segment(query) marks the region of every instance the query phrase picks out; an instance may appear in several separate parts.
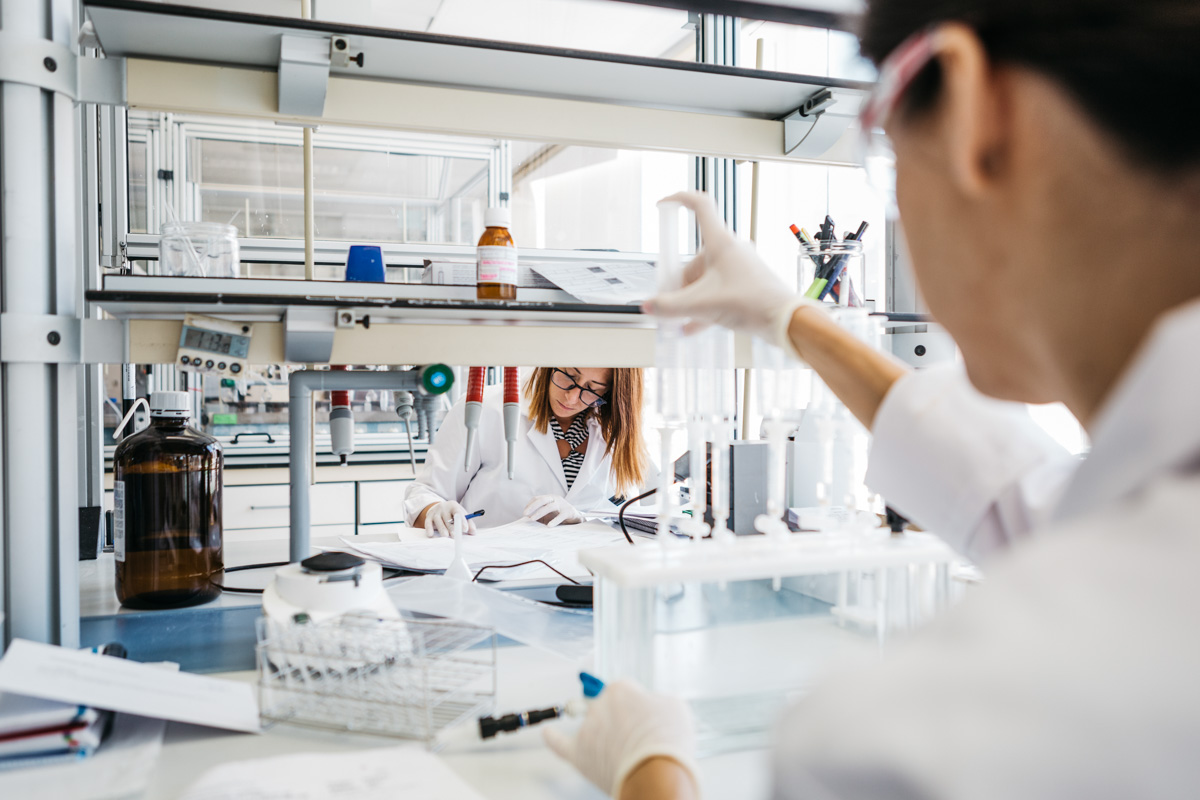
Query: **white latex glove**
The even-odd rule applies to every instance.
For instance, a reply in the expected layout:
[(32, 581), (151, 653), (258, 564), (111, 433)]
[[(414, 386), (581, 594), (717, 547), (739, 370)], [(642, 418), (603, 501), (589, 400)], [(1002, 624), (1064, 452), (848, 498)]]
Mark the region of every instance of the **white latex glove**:
[(458, 525), (461, 533), (472, 534), (476, 532), (474, 521), (466, 518), (469, 512), (459, 503), (454, 501), (441, 501), (430, 507), (425, 513), (424, 527), (427, 535), (431, 538), (441, 536), (453, 536), (454, 527)]
[(584, 517), (564, 498), (552, 495), (535, 496), (524, 509), (523, 514), (531, 519), (544, 522), (548, 527), (554, 527), (564, 523), (572, 524), (582, 522)]
[(790, 353), (795, 353), (787, 332), (794, 311), (802, 305), (822, 306), (819, 302), (804, 297), (785, 286), (756, 253), (751, 242), (737, 240), (719, 215), (710, 197), (703, 192), (684, 192), (665, 198), (661, 202), (677, 202), (695, 213), (704, 245), (683, 271), (683, 288), (654, 297), (643, 305), (645, 312), (665, 317), (685, 317), (691, 320), (683, 329), (686, 334), (694, 333), (712, 324), (747, 332)]
[(675, 760), (689, 772), (694, 783), (696, 773), (693, 761), (695, 745), (694, 727), (689, 709), (682, 700), (670, 696), (651, 694), (635, 683), (623, 680), (607, 685), (597, 699), (590, 702), (586, 717), (575, 737), (563, 732), (558, 725), (543, 728), (543, 737), (550, 749), (573, 765), (587, 778), (604, 792), (617, 797), (625, 780), (634, 769), (651, 757), (662, 756)]

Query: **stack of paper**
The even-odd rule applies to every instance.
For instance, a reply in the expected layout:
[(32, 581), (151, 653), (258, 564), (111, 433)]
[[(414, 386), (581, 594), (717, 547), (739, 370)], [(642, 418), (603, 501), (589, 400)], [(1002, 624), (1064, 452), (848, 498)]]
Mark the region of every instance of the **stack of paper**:
[(653, 265), (648, 262), (539, 262), (533, 264), (533, 269), (563, 290), (586, 303), (595, 304), (627, 304), (644, 302), (656, 293), (656, 277)]
[[(476, 262), (437, 261), (426, 260), (420, 283), (426, 284), (464, 286), (475, 286), (477, 281)], [(534, 288), (555, 289), (555, 285), (534, 271), (527, 264), (518, 264), (518, 286), (522, 288)]]
[(0, 770), (79, 760), (94, 752), (112, 723), (111, 713), (73, 704), (51, 701), (17, 694), (0, 692)]

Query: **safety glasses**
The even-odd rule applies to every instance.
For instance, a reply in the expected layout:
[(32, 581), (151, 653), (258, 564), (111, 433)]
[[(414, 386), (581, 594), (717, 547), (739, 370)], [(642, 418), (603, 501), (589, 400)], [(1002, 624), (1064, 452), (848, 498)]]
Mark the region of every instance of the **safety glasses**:
[(912, 35), (893, 51), (880, 66), (878, 80), (860, 108), (859, 125), (858, 158), (867, 175), (868, 182), (885, 202), (889, 219), (898, 218), (895, 188), (895, 162), (894, 149), (884, 129), (900, 102), (914, 80), (935, 56), (939, 48), (938, 26), (930, 26)]
[(579, 385), (563, 370), (556, 368), (551, 369), (551, 381), (560, 389), (570, 392), (578, 389), (580, 393), (580, 399), (586, 405), (593, 408), (599, 408), (607, 402), (603, 396), (589, 389), (584, 388)]

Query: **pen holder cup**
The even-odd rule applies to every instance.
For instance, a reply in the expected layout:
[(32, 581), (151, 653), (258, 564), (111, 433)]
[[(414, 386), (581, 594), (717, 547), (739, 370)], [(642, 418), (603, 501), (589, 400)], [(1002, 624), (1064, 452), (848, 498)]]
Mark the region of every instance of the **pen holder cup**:
[(156, 274), (166, 276), (223, 278), (235, 278), (239, 276), (240, 259), (237, 229), (230, 225), (208, 222), (179, 222), (163, 224)]
[(348, 251), (346, 265), (345, 281), (358, 282), (384, 282), (386, 274), (382, 250), (379, 246), (363, 245), (351, 245)]
[(857, 304), (853, 301), (861, 296), (865, 278), (864, 272), (863, 243), (852, 239), (840, 241), (801, 243), (797, 269), (799, 291), (814, 299), (820, 299), (841, 302), (841, 285), (835, 287), (845, 276), (857, 289), (850, 294), (851, 305)]

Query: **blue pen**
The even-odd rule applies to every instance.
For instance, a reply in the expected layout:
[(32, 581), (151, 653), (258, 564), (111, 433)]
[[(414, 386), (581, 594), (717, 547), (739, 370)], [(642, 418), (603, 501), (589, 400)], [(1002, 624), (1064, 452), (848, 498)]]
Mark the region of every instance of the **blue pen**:
[(479, 517), (483, 516), (485, 512), (484, 510), (478, 510), (478, 511), (471, 513), (466, 516), (466, 519), (469, 520)]

